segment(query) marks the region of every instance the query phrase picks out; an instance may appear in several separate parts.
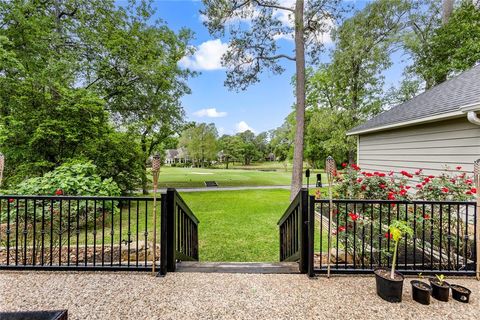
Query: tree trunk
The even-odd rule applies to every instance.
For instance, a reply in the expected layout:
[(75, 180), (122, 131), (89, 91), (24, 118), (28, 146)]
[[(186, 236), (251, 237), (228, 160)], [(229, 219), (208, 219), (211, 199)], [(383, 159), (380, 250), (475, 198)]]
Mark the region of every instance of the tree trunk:
[(292, 172), (291, 193), (290, 198), (292, 201), (302, 187), (303, 169), (304, 137), (305, 115), (305, 55), (304, 32), (304, 0), (297, 0), (295, 10), (295, 45), (296, 67), (296, 129), (294, 143), (293, 168)]
[(442, 24), (447, 24), (450, 17), (453, 11), (454, 1), (455, 0), (443, 0), (442, 9)]

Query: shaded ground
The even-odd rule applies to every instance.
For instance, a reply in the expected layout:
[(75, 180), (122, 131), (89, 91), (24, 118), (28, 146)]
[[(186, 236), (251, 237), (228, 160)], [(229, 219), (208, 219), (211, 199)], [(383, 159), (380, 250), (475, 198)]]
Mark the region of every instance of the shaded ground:
[(3, 271), (0, 275), (0, 310), (69, 309), (69, 319), (478, 319), (480, 304), (478, 293), (480, 289), (480, 283), (472, 279), (449, 279), (450, 282), (466, 285), (473, 291), (471, 303), (467, 305), (452, 300), (447, 303), (435, 301), (429, 306), (424, 306), (412, 301), (409, 280), (405, 281), (404, 300), (402, 304), (390, 304), (377, 297), (375, 291), (375, 282), (373, 277), (338, 277), (327, 279), (323, 277), (311, 281), (304, 275), (209, 274), (203, 273), (169, 273), (166, 278), (155, 278), (146, 273), (124, 273), (8, 272)]

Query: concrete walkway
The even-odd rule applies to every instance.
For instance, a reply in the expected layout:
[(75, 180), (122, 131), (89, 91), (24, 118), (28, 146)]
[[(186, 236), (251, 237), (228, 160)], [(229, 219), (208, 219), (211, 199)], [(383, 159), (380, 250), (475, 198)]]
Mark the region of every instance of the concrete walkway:
[(14, 272), (1, 271), (0, 276), (0, 311), (69, 309), (69, 320), (82, 319), (243, 319), (382, 319), (388, 320), (399, 319), (431, 320), (450, 319), (474, 320), (479, 318), (480, 304), (480, 282), (472, 279), (461, 279), (449, 278), (449, 282), (467, 286), (473, 291), (470, 304), (465, 304), (452, 300), (447, 303), (434, 300), (428, 307), (412, 301), (410, 278), (404, 282), (403, 303), (394, 304), (383, 301), (376, 294), (374, 277), (343, 277), (337, 276), (327, 279), (323, 276), (313, 280), (301, 274), (246, 274), (224, 273), (169, 273), (165, 278), (156, 278), (149, 273), (127, 272)]

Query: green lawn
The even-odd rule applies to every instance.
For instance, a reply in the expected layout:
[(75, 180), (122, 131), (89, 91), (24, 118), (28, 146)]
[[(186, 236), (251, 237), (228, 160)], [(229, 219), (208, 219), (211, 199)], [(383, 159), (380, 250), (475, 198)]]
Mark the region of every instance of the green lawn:
[[(204, 181), (216, 181), (218, 185), (222, 187), (231, 186), (275, 186), (290, 185), (291, 179), (291, 172), (287, 172), (283, 170), (271, 171), (236, 169), (212, 169), (190, 168), (168, 167), (162, 167), (159, 177), (159, 188), (172, 187), (176, 188), (197, 187), (204, 187)], [(312, 172), (311, 184), (315, 183), (316, 179), (315, 174), (318, 172)], [(322, 179), (326, 179), (323, 174)], [(305, 178), (304, 183), (307, 183)]]
[[(199, 219), (199, 249), (201, 261), (259, 261), (266, 262), (279, 261), (279, 233), (277, 223), (289, 204), (289, 190), (275, 190), (252, 190), (182, 193), (182, 197)], [(319, 241), (316, 241), (317, 251), (319, 246)]]

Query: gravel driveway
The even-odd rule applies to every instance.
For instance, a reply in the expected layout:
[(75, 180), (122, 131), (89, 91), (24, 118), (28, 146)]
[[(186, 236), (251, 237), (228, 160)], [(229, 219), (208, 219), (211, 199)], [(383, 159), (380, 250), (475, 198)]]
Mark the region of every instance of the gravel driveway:
[(434, 300), (430, 306), (424, 306), (412, 301), (409, 280), (405, 281), (404, 302), (400, 304), (391, 304), (383, 301), (375, 295), (375, 282), (373, 277), (335, 277), (329, 280), (323, 277), (312, 281), (303, 275), (214, 274), (202, 273), (169, 273), (166, 278), (155, 278), (146, 273), (62, 272), (8, 272), (2, 271), (0, 275), (0, 311), (68, 308), (69, 312), (69, 319), (390, 319), (480, 319), (480, 283), (472, 279), (450, 279), (451, 282), (465, 285), (472, 289), (471, 303), (467, 305), (451, 300), (448, 304)]

